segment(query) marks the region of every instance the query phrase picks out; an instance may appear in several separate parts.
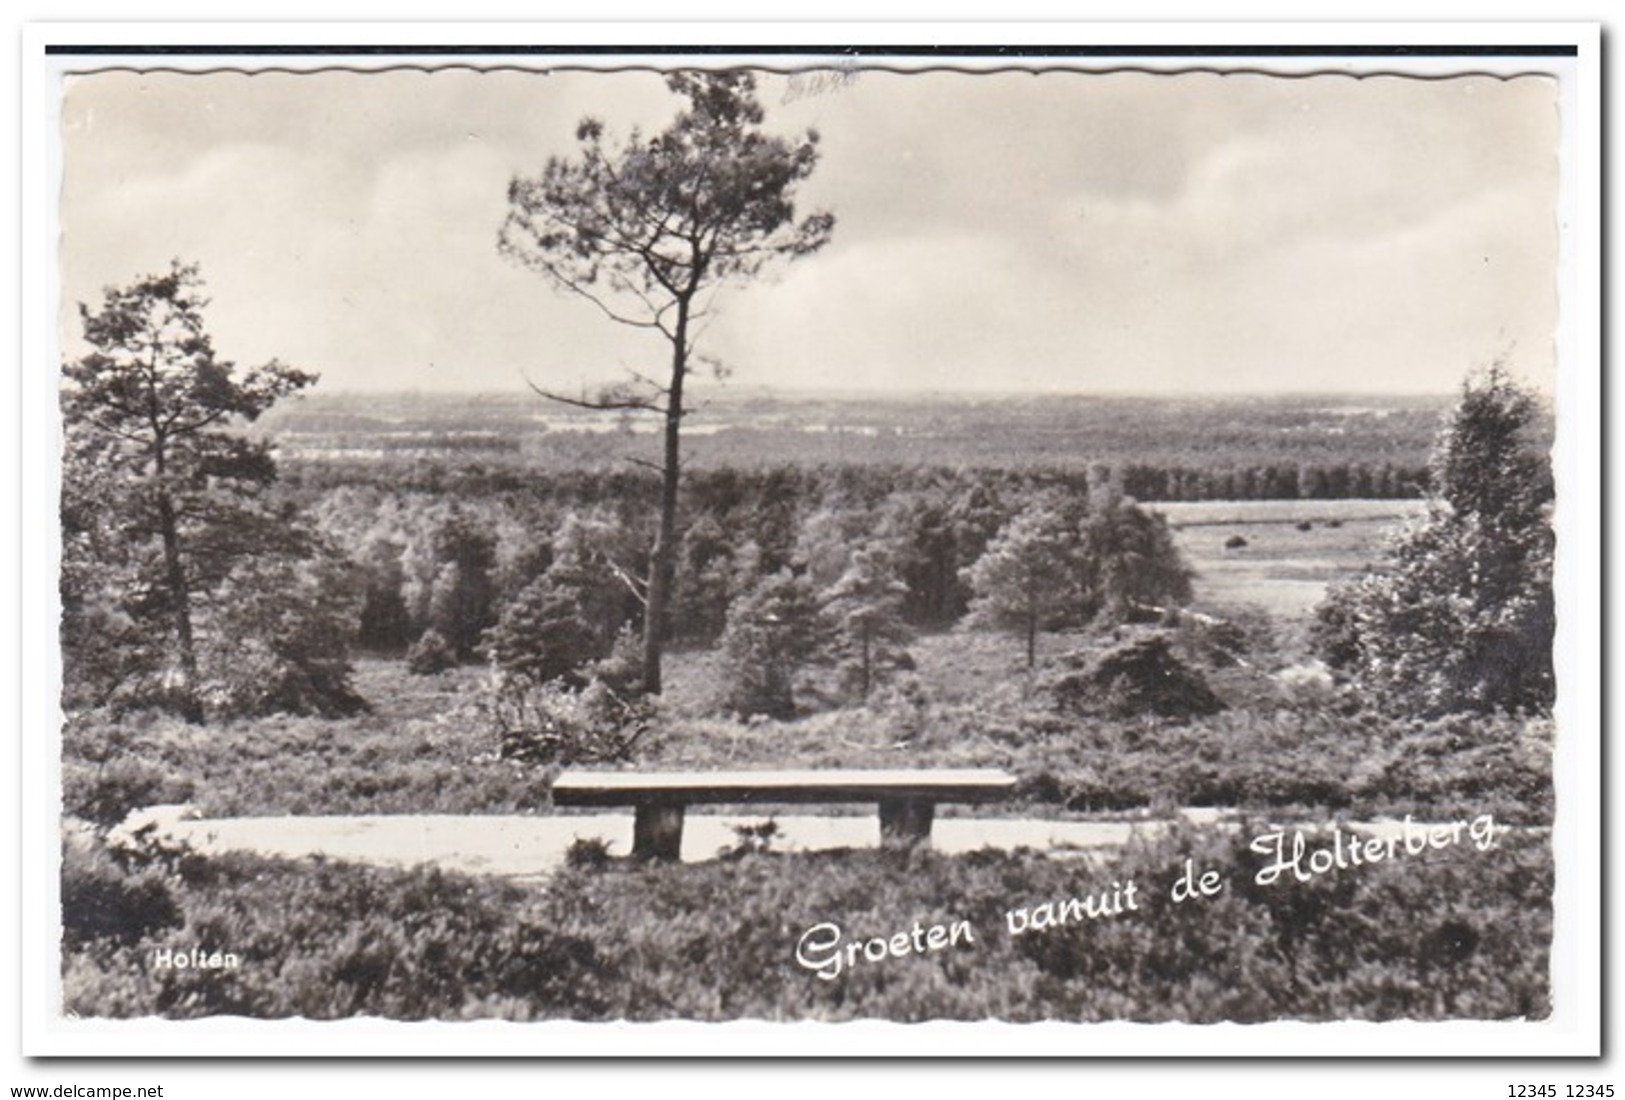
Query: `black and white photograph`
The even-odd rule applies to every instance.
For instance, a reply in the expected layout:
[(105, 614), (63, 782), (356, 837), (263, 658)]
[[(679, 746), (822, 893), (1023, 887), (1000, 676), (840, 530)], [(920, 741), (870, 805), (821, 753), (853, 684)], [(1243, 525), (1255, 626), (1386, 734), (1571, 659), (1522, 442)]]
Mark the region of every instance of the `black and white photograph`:
[[(36, 922), (37, 1035), (52, 1051), (182, 1047), (204, 1027), (236, 1053), (314, 1050), (328, 1028), (365, 1021), (364, 1053), (411, 1023), (436, 1052), (587, 1053), (613, 1026), (750, 1024), (783, 1048), (830, 1054), (877, 1024), (917, 1024), (891, 1053), (992, 1053), (1013, 1030), (1026, 1053), (1521, 1054), (1596, 1052), (1599, 689), (1574, 595), (1597, 586), (1594, 473), (1600, 380), (1578, 309), (1577, 225), (1584, 227), (1576, 40), (1469, 42), (1460, 45), (848, 46), (55, 47), (47, 58), (53, 265), (40, 301), (42, 423), (56, 461), (44, 523), (48, 716), (28, 845), (56, 891)], [(698, 1049), (730, 1054), (723, 1027), (684, 1033)]]

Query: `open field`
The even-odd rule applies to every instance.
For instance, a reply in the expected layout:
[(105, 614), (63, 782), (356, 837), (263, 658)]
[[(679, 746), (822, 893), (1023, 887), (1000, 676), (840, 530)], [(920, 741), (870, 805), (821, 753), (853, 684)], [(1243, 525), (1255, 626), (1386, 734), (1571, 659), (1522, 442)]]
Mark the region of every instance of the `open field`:
[(1368, 500), (1362, 499), (1316, 500), (1198, 501), (1146, 502), (1147, 507), (1164, 515), (1176, 527), (1295, 524), (1306, 521), (1316, 525), (1362, 523), (1388, 523), (1420, 516), (1425, 510), (1425, 502), (1420, 500)]
[[(1148, 506), (1168, 517), (1178, 547), (1196, 572), (1197, 607), (1205, 610), (1248, 604), (1287, 619), (1306, 617), (1323, 598), (1329, 581), (1361, 574), (1378, 558), (1386, 532), (1425, 512), (1425, 501), (1364, 500), (1302, 501), (1176, 502)], [(1227, 547), (1226, 542), (1236, 537), (1247, 540), (1245, 546)]]

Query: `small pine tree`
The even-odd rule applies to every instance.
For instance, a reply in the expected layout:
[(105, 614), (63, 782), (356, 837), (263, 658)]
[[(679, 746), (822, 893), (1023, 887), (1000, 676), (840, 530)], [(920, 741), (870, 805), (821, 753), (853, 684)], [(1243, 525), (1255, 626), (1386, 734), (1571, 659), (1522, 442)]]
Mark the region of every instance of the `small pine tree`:
[(1036, 638), (1039, 631), (1057, 626), (1078, 610), (1077, 529), (1056, 503), (1040, 500), (1029, 505), (1004, 526), (974, 565), (960, 573), (973, 592), (968, 624), (1010, 630), (1024, 639), (1027, 667), (1036, 663)]
[(608, 645), (583, 615), (577, 593), (556, 583), (551, 575), (545, 575), (528, 585), (508, 606), (497, 623), (484, 635), (484, 646), (494, 668), (536, 684), (558, 681), (569, 687), (579, 687), (585, 682), (584, 667), (608, 654)]
[(448, 642), (461, 659), (472, 656), (479, 645), (482, 632), (491, 624), (494, 589), (491, 574), (495, 561), (495, 540), (476, 520), (454, 505), (450, 515), (435, 531), (432, 542), (434, 556), (439, 565), (430, 594), (429, 615), (431, 624)]
[(826, 615), (834, 622), (841, 659), (841, 672), (858, 700), (866, 700), (875, 684), (891, 671), (911, 665), (903, 646), (909, 635), (902, 614), (907, 588), (898, 576), (896, 557), (887, 543), (876, 543), (855, 549), (844, 572), (824, 594)]
[(1110, 483), (1092, 495), (1089, 512), (1083, 522), (1080, 554), (1086, 603), (1092, 615), (1107, 623), (1123, 623), (1144, 610), (1166, 604), (1183, 605), (1191, 599), (1193, 574), (1180, 555), (1164, 517), (1142, 509)]
[(206, 635), (234, 639), (233, 646), (207, 646), (199, 655), (204, 700), (210, 713), (260, 715), (274, 712), (334, 717), (366, 711), (367, 703), (353, 688), (349, 648), (356, 631), (360, 607), (354, 567), (329, 548), (316, 547), (304, 557), (273, 555), (245, 558), (219, 586), (214, 600), (199, 606), (198, 624)]
[(803, 671), (820, 661), (829, 648), (828, 632), (811, 585), (787, 569), (762, 579), (731, 606), (721, 642), (723, 672), (729, 685), (727, 707), (744, 717), (760, 715), (787, 720), (796, 714), (796, 681)]

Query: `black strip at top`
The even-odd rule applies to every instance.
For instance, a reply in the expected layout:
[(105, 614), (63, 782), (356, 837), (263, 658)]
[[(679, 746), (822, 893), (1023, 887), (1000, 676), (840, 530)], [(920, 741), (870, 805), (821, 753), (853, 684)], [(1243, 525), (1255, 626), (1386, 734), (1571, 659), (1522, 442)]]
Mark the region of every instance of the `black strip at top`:
[(1570, 44), (1374, 45), (1157, 45), (977, 46), (783, 45), (761, 46), (655, 45), (221, 45), (84, 45), (50, 44), (44, 48), (47, 55), (110, 56), (353, 56), (357, 57), (509, 55), (548, 56), (679, 55), (841, 55), (856, 58), (910, 57), (1041, 58), (1201, 57), (1367, 57), (1392, 58), (1481, 57), (1577, 57), (1578, 47)]

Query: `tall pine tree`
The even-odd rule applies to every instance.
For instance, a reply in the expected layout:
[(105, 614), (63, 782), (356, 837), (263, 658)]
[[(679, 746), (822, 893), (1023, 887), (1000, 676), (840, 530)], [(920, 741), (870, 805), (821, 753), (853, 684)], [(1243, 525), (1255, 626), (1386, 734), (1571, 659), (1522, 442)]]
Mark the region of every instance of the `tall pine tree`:
[[(90, 352), (65, 364), (61, 404), (64, 422), (62, 522), (65, 685), (70, 704), (123, 700), (162, 704), (192, 722), (205, 716), (205, 678), (234, 666), (229, 658), (205, 660), (205, 646), (240, 646), (257, 629), (280, 687), (253, 695), (271, 708), (348, 709), (359, 702), (348, 689), (348, 663), (328, 645), (307, 648), (312, 633), (291, 621), (333, 615), (343, 602), (332, 597), (341, 580), (317, 564), (322, 545), (268, 494), (277, 474), (269, 447), (240, 430), (278, 400), (313, 383), (316, 377), (275, 362), (243, 372), (218, 357), (202, 320), (206, 300), (197, 266), (174, 262), (169, 271), (106, 290), (99, 309), (81, 305), (79, 314)], [(263, 623), (243, 622), (248, 605), (261, 609)], [(245, 587), (257, 576), (259, 598), (245, 602)], [(336, 621), (316, 634), (331, 641)], [(220, 697), (242, 699), (232, 684)]]

